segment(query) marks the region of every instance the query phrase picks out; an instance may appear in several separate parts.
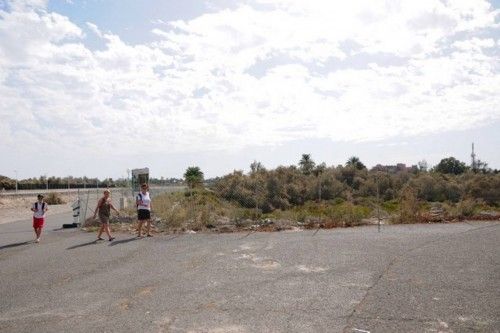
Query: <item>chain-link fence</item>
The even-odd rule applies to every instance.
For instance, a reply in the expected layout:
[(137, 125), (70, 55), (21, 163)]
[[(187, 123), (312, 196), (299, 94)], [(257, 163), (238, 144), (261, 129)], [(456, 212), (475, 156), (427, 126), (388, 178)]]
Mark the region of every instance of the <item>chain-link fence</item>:
[(334, 175), (329, 173), (305, 175), (293, 169), (284, 169), (271, 172), (244, 174), (238, 171), (219, 179), (195, 186), (180, 193), (159, 197), (154, 200), (155, 215), (160, 219), (160, 226), (168, 230), (194, 230), (213, 229), (223, 231), (231, 231), (244, 229), (267, 230), (280, 230), (292, 228), (329, 228), (341, 226), (350, 226), (366, 223), (362, 220), (374, 217), (378, 203), (376, 187), (367, 189), (373, 193), (370, 199), (363, 202), (358, 202), (352, 198), (352, 187), (338, 180)]
[[(79, 199), (79, 213), (80, 223), (84, 226), (89, 217), (93, 217), (99, 199), (103, 196), (104, 189), (95, 189), (80, 189), (77, 191), (77, 195), (75, 199)], [(111, 202), (116, 209), (128, 212), (131, 216), (135, 211), (135, 193), (129, 188), (115, 188), (110, 190), (110, 194)], [(151, 187), (149, 190), (151, 197), (154, 198), (164, 193), (171, 193), (185, 190), (183, 186), (158, 186), (156, 187)]]

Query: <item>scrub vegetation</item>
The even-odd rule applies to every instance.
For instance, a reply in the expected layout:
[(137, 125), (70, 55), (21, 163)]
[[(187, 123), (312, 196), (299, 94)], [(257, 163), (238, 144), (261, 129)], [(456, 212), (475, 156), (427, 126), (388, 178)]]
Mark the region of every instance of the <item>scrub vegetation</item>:
[[(327, 167), (324, 163), (317, 165), (308, 154), (304, 154), (296, 166), (281, 166), (269, 171), (260, 162), (253, 162), (247, 175), (240, 170), (208, 182), (202, 180), (203, 173), (196, 167), (196, 182), (189, 181), (190, 185), (185, 193), (173, 193), (161, 195), (154, 199), (155, 214), (159, 219), (160, 229), (195, 230), (212, 229), (222, 231), (230, 231), (240, 228), (248, 229), (279, 230), (297, 227), (317, 228), (345, 227), (378, 222), (389, 223), (443, 222), (467, 219), (498, 219), (500, 215), (500, 172), (486, 168), (472, 169), (452, 157), (444, 159), (435, 168), (428, 170), (424, 161), (417, 166), (407, 167), (401, 164), (394, 166), (378, 165), (370, 170), (356, 157), (349, 158), (345, 165)], [(185, 175), (192, 177), (193, 167)]]

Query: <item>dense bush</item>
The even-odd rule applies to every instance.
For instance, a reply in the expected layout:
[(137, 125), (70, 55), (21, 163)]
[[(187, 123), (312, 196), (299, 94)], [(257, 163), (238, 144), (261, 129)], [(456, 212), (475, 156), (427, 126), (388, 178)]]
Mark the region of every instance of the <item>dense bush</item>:
[(487, 204), (496, 206), (500, 205), (500, 174), (475, 174), (468, 178), (465, 184), (465, 191), (469, 197), (484, 200)]
[(65, 202), (62, 198), (60, 194), (56, 192), (50, 192), (44, 199), (45, 202), (50, 205), (55, 205), (64, 204)]
[[(446, 208), (448, 216), (464, 217), (472, 216), (477, 209), (475, 202), (480, 201), (492, 207), (500, 207), (500, 174), (494, 172), (477, 174), (468, 169), (458, 172), (439, 172), (401, 166), (389, 167), (379, 166), (370, 170), (347, 163), (345, 166), (327, 167), (323, 164), (315, 167), (309, 157), (308, 162), (312, 166), (305, 171), (304, 166), (281, 166), (273, 170), (266, 170), (261, 164), (259, 168), (253, 168), (249, 174), (245, 174), (241, 171), (236, 171), (219, 179), (211, 187), (217, 195), (246, 209), (256, 209), (264, 214), (280, 211), (290, 212), (279, 216), (292, 216), (299, 220), (312, 216), (308, 207), (309, 202), (325, 203), (336, 206), (333, 202), (347, 202), (341, 210), (337, 205), (335, 213), (322, 213), (322, 217), (337, 221), (341, 215), (344, 223), (356, 225), (363, 214), (358, 214), (355, 206), (364, 205), (366, 200), (379, 203), (367, 205), (371, 207), (379, 205), (387, 212), (395, 214), (397, 222), (402, 223), (415, 222), (423, 218), (431, 207), (428, 203)], [(463, 164), (447, 159), (454, 166)]]
[(464, 191), (463, 186), (461, 186), (458, 177), (445, 176), (438, 173), (431, 173), (427, 174), (422, 174), (413, 178), (410, 183), (417, 191), (418, 198), (425, 201), (436, 202), (441, 202), (446, 201), (457, 202), (462, 199)]
[(420, 209), (419, 202), (417, 196), (417, 190), (416, 190), (410, 186), (406, 186), (401, 192), (399, 199), (399, 214), (397, 217), (397, 223), (414, 223), (419, 221), (420, 215)]
[(171, 229), (185, 229), (200, 230), (211, 225), (217, 224), (217, 219), (221, 217), (227, 217), (234, 218), (234, 211), (238, 208), (220, 199), (212, 192), (201, 189), (198, 189), (184, 193), (180, 192), (172, 193), (166, 193), (158, 196), (153, 199), (153, 205), (155, 212), (155, 216), (159, 217), (164, 228)]
[(396, 223), (411, 223), (430, 220), (461, 219), (473, 217), (485, 210), (497, 210), (500, 203), (500, 174), (491, 172), (477, 174), (469, 170), (460, 174), (444, 173), (415, 168), (407, 168), (403, 165), (388, 167), (379, 166), (371, 170), (351, 165), (327, 167), (323, 164), (317, 165), (309, 158), (299, 166), (281, 166), (274, 169), (267, 169), (257, 162), (252, 163), (250, 172), (235, 171), (223, 177), (210, 181), (207, 189), (199, 188), (182, 193), (166, 194), (155, 198), (154, 204), (156, 213), (166, 228), (199, 230), (216, 226), (232, 224), (237, 227), (250, 227), (271, 221), (278, 224), (301, 225), (307, 228), (347, 226), (353, 226), (365, 223), (376, 214), (382, 212), (383, 218), (389, 218)]
[(0, 175), (0, 190), (3, 189), (8, 190), (15, 189), (15, 180), (9, 178), (5, 176)]

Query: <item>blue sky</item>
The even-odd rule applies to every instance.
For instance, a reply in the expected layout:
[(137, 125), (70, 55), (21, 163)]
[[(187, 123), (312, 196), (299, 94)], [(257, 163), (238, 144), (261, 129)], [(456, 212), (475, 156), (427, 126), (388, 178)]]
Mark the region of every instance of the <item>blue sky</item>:
[(472, 0), (460, 1), (423, 0), (334, 2), (317, 0), (173, 1), (94, 0), (90, 1), (0, 0), (0, 154), (5, 157), (0, 164), (0, 174), (25, 178), (39, 175), (117, 177), (126, 176), (126, 169), (149, 166), (154, 177), (180, 177), (188, 166), (197, 165), (210, 177), (223, 175), (235, 169), (248, 170), (251, 162), (256, 159), (269, 168), (297, 163), (302, 153), (310, 153), (315, 161), (332, 165), (343, 164), (352, 155), (358, 156), (366, 165), (404, 163), (411, 165), (424, 159), (432, 166), (443, 157), (454, 156), (469, 163), (471, 142), (475, 142), (477, 156), (494, 168), (500, 168), (500, 18), (499, 1)]

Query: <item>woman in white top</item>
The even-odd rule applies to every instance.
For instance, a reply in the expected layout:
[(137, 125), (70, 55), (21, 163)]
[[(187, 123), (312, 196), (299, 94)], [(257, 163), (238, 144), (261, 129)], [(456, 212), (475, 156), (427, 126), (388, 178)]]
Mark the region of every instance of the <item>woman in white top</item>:
[(151, 222), (151, 209), (152, 211), (151, 199), (148, 190), (148, 184), (142, 184), (140, 193), (136, 196), (136, 202), (138, 218), (138, 237), (142, 237), (142, 228), (144, 221), (146, 224), (146, 233), (147, 237), (152, 237), (150, 232)]

